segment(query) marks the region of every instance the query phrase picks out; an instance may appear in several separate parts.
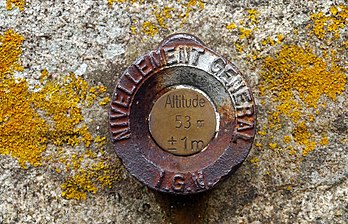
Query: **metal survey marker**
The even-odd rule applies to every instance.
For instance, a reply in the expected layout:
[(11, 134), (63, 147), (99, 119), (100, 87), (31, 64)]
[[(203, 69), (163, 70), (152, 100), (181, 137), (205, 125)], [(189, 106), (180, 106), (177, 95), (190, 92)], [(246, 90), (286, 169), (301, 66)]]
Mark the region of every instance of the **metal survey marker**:
[(158, 48), (140, 57), (126, 69), (120, 78), (112, 97), (109, 113), (109, 129), (116, 153), (122, 160), (129, 172), (141, 182), (151, 188), (163, 192), (178, 194), (188, 194), (201, 192), (210, 189), (237, 169), (246, 158), (253, 142), (256, 126), (256, 111), (252, 93), (241, 73), (236, 66), (204, 45), (198, 38), (188, 34), (176, 34), (166, 38), (160, 43)]

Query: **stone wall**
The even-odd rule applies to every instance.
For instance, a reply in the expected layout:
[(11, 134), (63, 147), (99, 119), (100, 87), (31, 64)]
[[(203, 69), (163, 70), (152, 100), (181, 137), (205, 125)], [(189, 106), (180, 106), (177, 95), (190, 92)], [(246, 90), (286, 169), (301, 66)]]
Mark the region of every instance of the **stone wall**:
[[(343, 0), (331, 1), (278, 0), (274, 1), (226, 1), (184, 0), (180, 1), (112, 0), (94, 1), (90, 0), (50, 1), (0, 0), (0, 223), (108, 223), (348, 223), (348, 93), (347, 89), (348, 47), (348, 2)], [(110, 96), (121, 72), (140, 55), (154, 48), (166, 36), (180, 32), (191, 33), (198, 37), (208, 46), (225, 56), (239, 67), (253, 90), (258, 112), (258, 133), (248, 158), (235, 174), (211, 191), (189, 197), (177, 197), (153, 192), (136, 181), (123, 167), (112, 148), (107, 128), (107, 113)]]

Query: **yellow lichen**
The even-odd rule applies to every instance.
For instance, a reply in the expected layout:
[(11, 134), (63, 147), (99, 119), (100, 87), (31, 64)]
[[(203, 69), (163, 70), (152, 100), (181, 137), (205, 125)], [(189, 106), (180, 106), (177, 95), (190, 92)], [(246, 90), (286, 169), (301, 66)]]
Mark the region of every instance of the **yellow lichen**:
[[(132, 25), (131, 24), (130, 30), (131, 28), (131, 32), (134, 36), (136, 34), (136, 30), (137, 30), (136, 26)], [(134, 20), (133, 19), (132, 24), (136, 23), (136, 20)]]
[[(58, 146), (65, 144), (76, 146), (84, 143), (88, 148), (93, 139), (86, 125), (79, 127), (79, 125), (83, 120), (82, 107), (88, 105), (87, 101), (90, 89), (86, 81), (81, 78), (77, 78), (72, 74), (62, 83), (58, 83), (48, 79), (40, 91), (34, 92), (29, 91), (25, 80), (16, 81), (12, 76), (5, 78), (6, 73), (2, 73), (0, 85), (0, 94), (2, 101), (0, 108), (1, 125), (0, 132), (2, 144), (0, 154), (9, 154), (17, 159), (22, 166), (27, 162), (33, 165), (40, 164), (41, 154), (46, 149), (48, 142)], [(44, 69), (43, 74), (47, 72)]]
[[(148, 9), (152, 9), (153, 18), (146, 20), (139, 19), (138, 21), (132, 18), (132, 22), (130, 28), (130, 32), (135, 35), (139, 32), (146, 35), (152, 37), (158, 34), (160, 30), (164, 29), (168, 29), (179, 21), (180, 28), (185, 24), (192, 13), (198, 10), (203, 10), (205, 3), (200, 0), (179, 1), (176, 3), (182, 6), (177, 9), (171, 6), (174, 0), (165, 2), (166, 4), (160, 7), (157, 5), (151, 3), (153, 2), (149, 2), (149, 4), (143, 4), (146, 2), (143, 0), (107, 0), (110, 7), (116, 2), (121, 3), (131, 3), (140, 2), (139, 6)], [(132, 17), (136, 15), (130, 15)]]
[(5, 31), (3, 35), (0, 35), (0, 44), (1, 42), (0, 49), (0, 76), (2, 79), (6, 76), (10, 74), (13, 74), (14, 71), (22, 71), (23, 69), (21, 65), (20, 60), (19, 58), (22, 52), (21, 46), (24, 39), (22, 36), (16, 33), (12, 30), (7, 30), (9, 31)]
[(153, 8), (155, 9), (154, 13), (158, 23), (162, 28), (168, 28), (168, 24), (165, 21), (168, 19), (172, 18), (172, 12), (175, 10), (173, 9), (175, 8), (166, 6), (162, 9), (158, 9), (158, 7), (156, 6)]
[(243, 27), (239, 27), (241, 28), (239, 30), (240, 34), (239, 38), (242, 39), (248, 38), (252, 33), (252, 30), (251, 29), (247, 29)]
[(199, 0), (198, 3), (199, 8), (202, 10), (206, 7), (205, 6), (204, 2)]
[[(128, 2), (133, 3), (137, 2), (139, 0), (107, 0), (108, 4), (110, 7), (115, 3), (124, 3)], [(142, 3), (144, 0), (141, 0)]]
[(296, 155), (297, 154), (296, 150), (295, 150), (291, 147), (289, 150), (289, 155)]
[[(337, 96), (343, 93), (347, 81), (345, 68), (342, 65), (342, 50), (327, 49), (326, 44), (333, 43), (344, 48), (345, 43), (339, 35), (347, 23), (347, 6), (331, 6), (330, 16), (322, 12), (316, 13), (311, 16), (311, 21), (314, 23), (306, 28), (310, 29), (310, 41), (315, 41), (320, 43), (318, 48), (312, 42), (304, 43), (301, 46), (293, 44), (283, 44), (275, 53), (263, 58), (263, 68), (261, 74), (261, 82), (259, 88), (260, 97), (271, 96), (267, 105), (271, 108), (268, 112), (268, 119), (267, 124), (262, 131), (261, 137), (266, 136), (266, 139), (272, 137), (276, 131), (284, 127), (284, 121), (292, 123), (293, 127), (284, 137), (283, 142), (277, 142), (277, 144), (287, 144), (293, 141), (295, 144), (295, 148), (289, 147), (289, 154), (294, 155), (299, 151), (304, 157), (314, 150), (316, 146), (329, 144), (325, 132), (319, 141), (317, 135), (313, 131), (313, 123), (320, 114), (320, 108), (326, 108), (326, 102), (320, 103), (320, 99), (335, 101)], [(260, 41), (263, 47), (280, 45), (286, 37), (278, 33), (276, 38), (272, 37), (267, 37)], [(311, 34), (314, 34), (318, 39), (312, 38)]]
[[(343, 69), (333, 62), (329, 64), (324, 60), (316, 55), (310, 48), (304, 48), (294, 45), (284, 45), (275, 57), (267, 57), (264, 62), (265, 73), (262, 76), (264, 84), (273, 89), (278, 97), (277, 101), (285, 102), (287, 103), (293, 101), (296, 95), (305, 103), (309, 106), (316, 107), (319, 99), (323, 94), (334, 100), (336, 99), (336, 95), (342, 93), (344, 89), (346, 81), (346, 77)], [(280, 113), (288, 113), (293, 108), (285, 106), (278, 109)]]
[(0, 154), (6, 155), (10, 155), (13, 157), (18, 159), (19, 164), (23, 167), (25, 167), (27, 162), (35, 166), (39, 166), (41, 163), (41, 155), (43, 151), (45, 151), (48, 140), (46, 135), (49, 129), (48, 125), (44, 119), (32, 108), (32, 101), (27, 100), (32, 97), (30, 92), (26, 90), (28, 87), (26, 82), (22, 80), (17, 82), (13, 79), (1, 78), (0, 85), (0, 97), (1, 101), (0, 108), (0, 134), (1, 138), (0, 143)]
[(316, 13), (311, 15), (311, 19), (313, 23), (312, 29), (312, 33), (320, 39), (322, 40), (327, 34), (332, 33), (334, 38), (337, 38), (338, 36), (339, 29), (344, 27), (345, 24), (347, 24), (348, 14), (348, 6), (344, 5), (339, 5), (341, 6), (332, 6), (330, 9), (330, 15), (326, 15), (322, 12)]
[(185, 23), (186, 23), (190, 13), (193, 11), (196, 6), (198, 6), (200, 10), (203, 10), (204, 8), (204, 3), (200, 0), (188, 0), (190, 1), (186, 4), (184, 4), (182, 5), (184, 10), (185, 10), (182, 14), (178, 15), (180, 16), (178, 17), (182, 19), (182, 24)]
[(109, 97), (106, 97), (102, 100), (101, 100), (99, 104), (102, 106), (104, 106), (108, 104), (111, 100)]
[(25, 0), (6, 0), (6, 8), (7, 10), (11, 10), (15, 7), (18, 7), (20, 11), (23, 11), (24, 9), (25, 4)]
[[(258, 18), (260, 14), (257, 10), (253, 9), (249, 9), (244, 12), (247, 16), (247, 20), (239, 20), (226, 25), (226, 29), (235, 32), (235, 30), (238, 32), (239, 38), (234, 44), (235, 48), (237, 52), (242, 53), (247, 46), (248, 46), (247, 41), (244, 40), (246, 39), (250, 39), (253, 35), (254, 31), (258, 29), (257, 25), (258, 21)], [(247, 58), (249, 58), (253, 60), (255, 60), (259, 59), (258, 55), (260, 55), (253, 52), (248, 54), (247, 53)], [(236, 23), (238, 24), (240, 25), (236, 25)]]
[(32, 94), (27, 91), (28, 86), (25, 80), (16, 80), (12, 77), (14, 72), (23, 70), (20, 64), (19, 58), (22, 52), (21, 49), (21, 45), (24, 38), (20, 35), (16, 34), (13, 30), (9, 30), (0, 35), (0, 97), (1, 101), (0, 108), (0, 134), (1, 138), (0, 143), (0, 154), (6, 155), (10, 155), (18, 159), (19, 163), (22, 167), (26, 167), (26, 162), (29, 162), (33, 165), (37, 166), (41, 164), (41, 153), (46, 149), (47, 139), (46, 134), (48, 130), (48, 125), (44, 120), (32, 107), (32, 101), (27, 99), (32, 99)]
[[(111, 188), (113, 183), (119, 179), (119, 168), (120, 164), (115, 161), (113, 163), (109, 162), (110, 158), (104, 158), (96, 157), (96, 155), (92, 156), (93, 152), (89, 151), (86, 151), (85, 158), (79, 157), (79, 160), (75, 159), (70, 167), (74, 165), (75, 174), (67, 178), (65, 182), (61, 185), (62, 191), (62, 196), (67, 199), (73, 199), (80, 200), (86, 198), (87, 193), (95, 194), (98, 190), (102, 190), (106, 188)], [(81, 163), (86, 160), (86, 158), (93, 159), (92, 162), (88, 162), (84, 165)]]
[(276, 143), (269, 143), (270, 148), (272, 149), (276, 149), (277, 145)]
[(265, 136), (266, 135), (266, 131), (264, 130), (262, 131), (258, 131), (258, 134), (262, 136)]
[(319, 143), (322, 145), (328, 145), (329, 141), (329, 138), (327, 136), (323, 136), (325, 137), (322, 137)]
[(291, 140), (291, 136), (284, 136), (283, 139), (285, 143), (290, 143)]
[(98, 136), (95, 137), (94, 142), (95, 143), (100, 146), (102, 146), (106, 144), (106, 137), (103, 137), (98, 135)]
[(301, 122), (294, 128), (293, 133), (294, 140), (298, 143), (302, 145), (306, 145), (310, 140), (309, 140), (311, 137), (312, 136), (311, 133), (309, 133), (308, 129), (304, 122)]
[[(27, 80), (14, 78), (14, 73), (23, 70), (20, 60), (23, 37), (11, 30), (7, 30), (0, 37), (0, 97), (1, 101), (0, 108), (0, 154), (9, 155), (17, 159), (20, 165), (24, 168), (28, 165), (39, 166), (44, 163), (58, 174), (63, 175), (68, 175), (65, 182), (62, 186), (62, 195), (66, 198), (82, 199), (86, 197), (86, 193), (96, 193), (98, 189), (102, 189), (106, 187), (111, 187), (111, 183), (118, 178), (117, 172), (119, 171), (117, 161), (110, 162), (111, 158), (105, 156), (104, 149), (106, 138), (101, 136), (94, 137), (85, 123), (82, 110), (99, 101), (99, 104), (105, 105), (110, 99), (105, 96), (107, 90), (105, 86), (90, 86), (85, 80), (71, 73), (60, 80), (51, 79), (47, 70), (43, 68), (40, 78), (40, 84), (36, 86), (35, 91), (29, 91)], [(59, 147), (70, 148), (81, 146), (89, 149), (92, 145), (99, 153), (95, 153), (90, 149), (83, 153), (73, 153)], [(48, 144), (58, 148), (58, 152), (43, 158), (43, 152), (47, 151)], [(100, 102), (100, 97), (105, 97)]]
[(237, 25), (236, 24), (232, 22), (232, 23), (229, 24), (225, 27), (229, 30), (232, 30), (237, 28)]
[(277, 34), (277, 41), (278, 43), (282, 42), (285, 38), (286, 37), (282, 34)]
[(142, 29), (143, 33), (145, 33), (147, 35), (153, 36), (157, 34), (158, 34), (158, 27), (156, 25), (149, 21), (145, 21), (142, 25)]
[(251, 162), (251, 163), (257, 166), (258, 166), (259, 159), (257, 158), (259, 157), (255, 157), (249, 161)]
[(258, 22), (258, 18), (260, 15), (260, 13), (255, 9), (251, 9), (247, 10), (248, 14), (248, 18), (251, 22), (253, 24), (257, 24)]
[(240, 53), (243, 52), (243, 46), (237, 43), (234, 44), (234, 45), (236, 49), (236, 51)]
[[(335, 56), (331, 56), (332, 60), (329, 62), (318, 56), (309, 47), (305, 48), (294, 45), (283, 45), (280, 51), (274, 56), (266, 57), (264, 61), (264, 72), (261, 77), (262, 77), (260, 92), (261, 95), (269, 94), (273, 96), (272, 100), (275, 105), (275, 109), (270, 115), (268, 121), (268, 127), (272, 129), (276, 130), (281, 123), (281, 117), (286, 117), (291, 119), (296, 125), (293, 132), (293, 136), (296, 143), (304, 147), (302, 154), (305, 155), (314, 150), (316, 144), (303, 120), (308, 117), (311, 122), (311, 114), (306, 114), (305, 108), (317, 108), (319, 100), (323, 95), (335, 100), (337, 95), (343, 93), (346, 82), (346, 77), (343, 68), (339, 67), (335, 62), (336, 60)], [(283, 142), (290, 142), (289, 136)], [(296, 98), (300, 99), (300, 103), (297, 99)]]

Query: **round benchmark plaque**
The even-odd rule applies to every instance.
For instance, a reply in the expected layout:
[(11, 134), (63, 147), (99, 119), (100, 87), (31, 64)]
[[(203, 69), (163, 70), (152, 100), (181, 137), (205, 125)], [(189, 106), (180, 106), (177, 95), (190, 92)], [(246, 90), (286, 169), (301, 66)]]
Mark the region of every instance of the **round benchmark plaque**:
[(140, 57), (124, 71), (117, 84), (111, 100), (109, 115), (109, 129), (116, 152), (130, 173), (142, 183), (151, 188), (163, 192), (178, 194), (189, 194), (201, 192), (210, 189), (235, 171), (246, 159), (254, 139), (256, 124), (256, 110), (251, 91), (242, 75), (235, 65), (205, 46), (198, 38), (188, 34), (175, 34), (164, 39), (160, 44), (158, 48)]
[(160, 96), (160, 97), (155, 103), (150, 113), (149, 120), (149, 128), (153, 138), (160, 148), (175, 155), (188, 156), (200, 152), (206, 148), (209, 143), (215, 136), (217, 129), (217, 123), (218, 115), (213, 104), (209, 99), (209, 97), (200, 90), (188, 87), (182, 87), (178, 86), (178, 87)]

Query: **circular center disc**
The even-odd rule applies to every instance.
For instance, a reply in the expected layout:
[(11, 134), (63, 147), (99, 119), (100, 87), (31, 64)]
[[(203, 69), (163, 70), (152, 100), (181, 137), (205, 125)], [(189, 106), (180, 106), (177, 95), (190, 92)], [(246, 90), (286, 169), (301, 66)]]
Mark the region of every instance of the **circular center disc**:
[(164, 150), (176, 155), (191, 155), (201, 151), (205, 148), (214, 137), (217, 130), (218, 118), (214, 105), (205, 93), (193, 87), (177, 86), (176, 88), (165, 93), (156, 101), (149, 116), (149, 128), (152, 136), (156, 143)]

